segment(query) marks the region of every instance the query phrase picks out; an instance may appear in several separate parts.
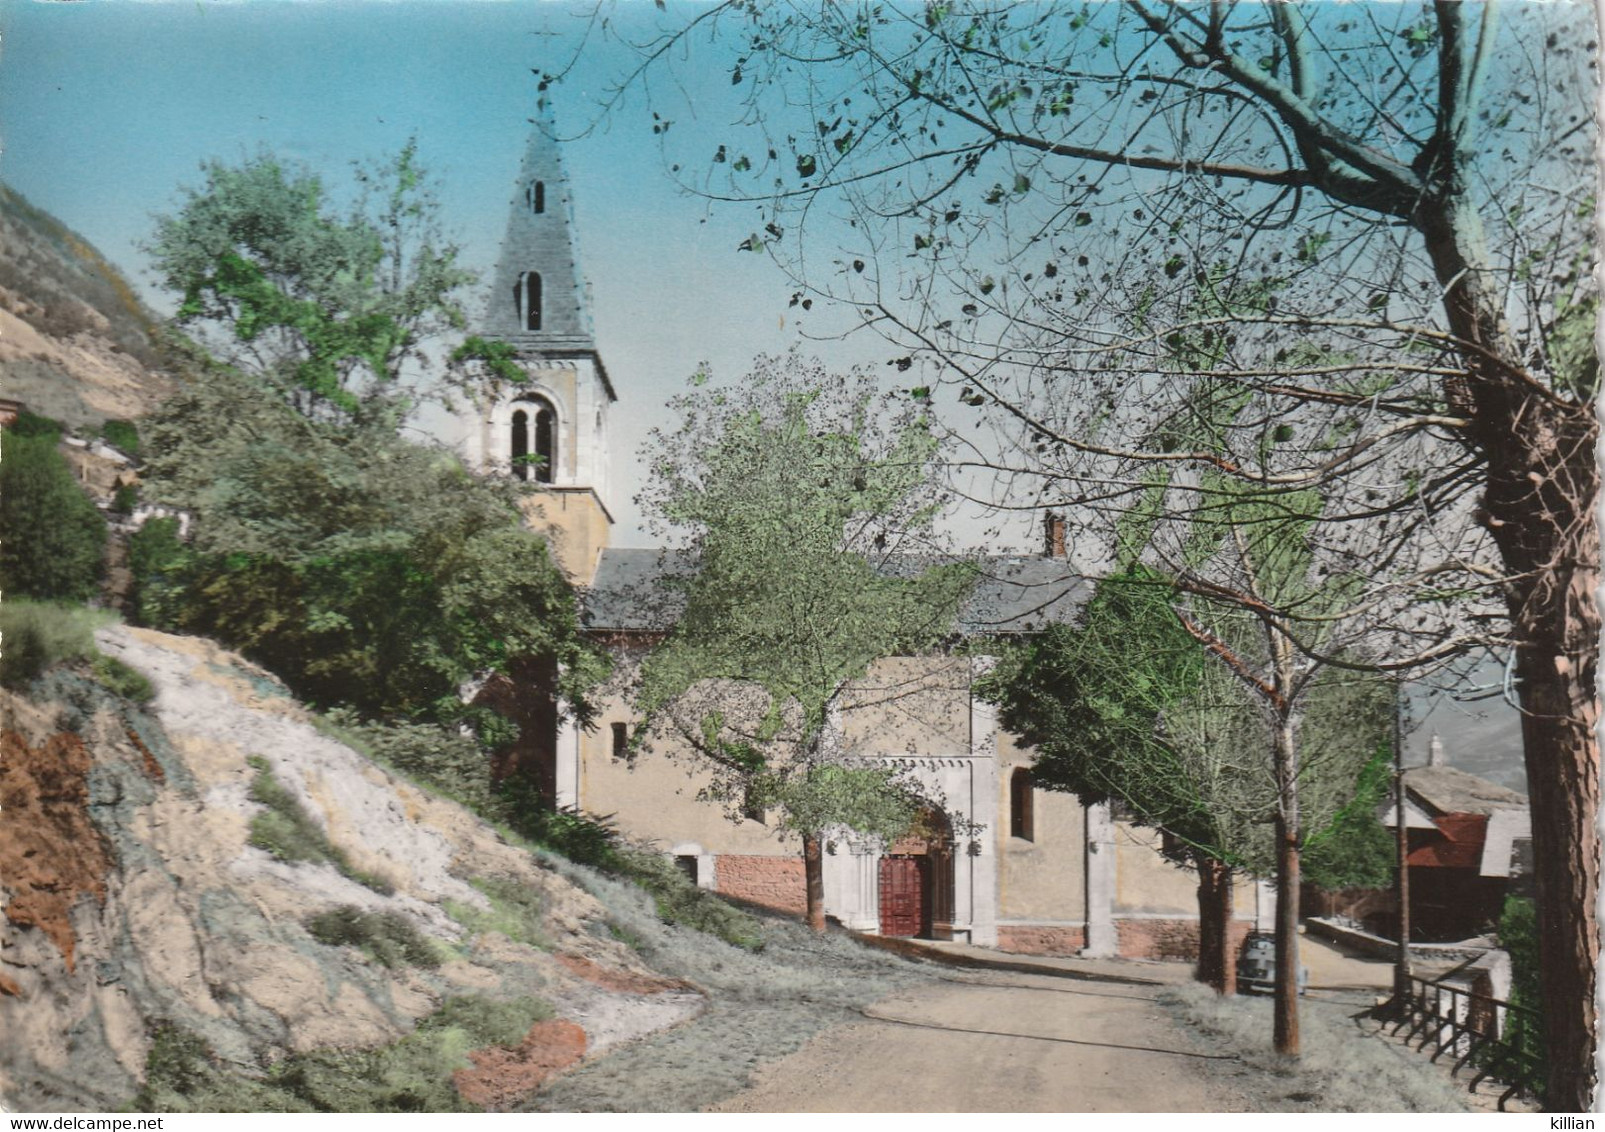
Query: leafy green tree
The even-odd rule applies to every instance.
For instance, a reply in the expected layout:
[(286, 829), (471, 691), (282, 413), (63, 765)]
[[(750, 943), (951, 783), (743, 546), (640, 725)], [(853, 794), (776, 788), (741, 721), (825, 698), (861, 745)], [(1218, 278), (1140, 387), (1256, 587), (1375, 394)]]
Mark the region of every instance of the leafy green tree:
[(336, 426), (307, 418), (268, 384), (214, 364), (196, 364), (185, 389), (145, 423), (145, 483), (156, 501), (191, 513), (193, 542), (180, 545), (169, 526), (157, 528), (136, 547), (141, 612), (166, 626), (214, 635), (275, 671), (299, 694), (322, 706), (349, 705), (368, 715), (457, 720), (464, 711), (456, 692), (471, 678), (527, 657), (551, 661), (560, 669), (557, 688), (583, 717), (589, 706), (585, 693), (606, 665), (580, 638), (572, 590), (552, 562), (543, 539), (523, 525), (515, 484), (470, 475), (448, 451), (399, 439), (387, 422), (372, 420)]
[(7, 595), (68, 602), (82, 602), (96, 595), (105, 567), (107, 523), (77, 482), (57, 446), (58, 438), (48, 432), (20, 437), (7, 430), (3, 438), (3, 456), (0, 460), (0, 589)]
[(734, 788), (758, 805), (779, 810), (778, 831), (801, 835), (805, 867), (808, 922), (824, 930), (822, 844), (838, 826), (866, 835), (892, 839), (912, 828), (921, 809), (915, 788), (892, 771), (845, 756), (831, 718), (846, 688), (880, 658), (929, 650), (949, 634), (974, 572), (962, 563), (896, 573), (886, 568), (893, 556), (921, 546), (941, 505), (933, 486), (937, 445), (926, 416), (916, 407), (876, 398), (868, 380), (828, 376), (820, 367), (791, 358), (759, 360), (753, 373), (733, 389), (698, 388), (670, 403), (683, 422), (677, 433), (654, 435), (653, 484), (642, 499), (662, 526), (684, 531), (697, 569), (683, 585), (684, 606), (669, 637), (643, 662), (638, 702), (648, 726), (680, 734)]
[(435, 203), (413, 142), (375, 169), (358, 167), (356, 200), (342, 215), (319, 175), (266, 154), (234, 167), (213, 161), (204, 166), (205, 185), (190, 191), (177, 214), (160, 218), (149, 250), (164, 285), (181, 298), (177, 321), (220, 358), (266, 382), (307, 415), (338, 419), (393, 409), (404, 364), (421, 359), (424, 340), (464, 322), (454, 293), (473, 278), (456, 263), (457, 249), (440, 234)]
[[(1181, 845), (1199, 877), (1200, 950), (1197, 977), (1227, 995), (1236, 989), (1230, 942), (1234, 874), (1269, 875), (1276, 869), (1272, 830), (1279, 804), (1265, 713), (1232, 673), (1215, 661), (1177, 616), (1178, 594), (1167, 577), (1138, 564), (1101, 582), (1074, 625), (1055, 625), (1004, 655), (981, 689), (1001, 706), (1000, 720), (1036, 748), (1035, 783), (1072, 792), (1087, 801), (1118, 800), (1143, 824), (1162, 829)], [(1318, 842), (1341, 835), (1338, 827), (1361, 802), (1353, 792), (1357, 767), (1371, 750), (1364, 736), (1376, 733), (1378, 682), (1332, 669), (1313, 681), (1300, 702), (1301, 742), (1309, 756), (1301, 767), (1300, 802), (1303, 818)], [(1247, 650), (1244, 634), (1217, 615), (1213, 630)]]
[(1306, 877), (1321, 889), (1331, 891), (1349, 888), (1381, 888), (1392, 881), (1397, 849), (1394, 834), (1384, 826), (1378, 816), (1378, 809), (1391, 798), (1392, 754), (1389, 746), (1381, 746), (1361, 770), (1352, 801), (1342, 809), (1325, 832), (1308, 840), (1303, 862)]

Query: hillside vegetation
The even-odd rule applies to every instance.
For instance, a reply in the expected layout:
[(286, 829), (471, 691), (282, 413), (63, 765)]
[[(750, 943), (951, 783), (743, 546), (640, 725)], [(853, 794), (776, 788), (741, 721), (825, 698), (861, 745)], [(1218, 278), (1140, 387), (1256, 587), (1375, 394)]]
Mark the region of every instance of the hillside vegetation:
[(0, 184), (0, 371), (4, 377), (4, 397), (23, 401), (36, 412), (74, 426), (99, 426), (104, 420), (137, 417), (147, 412), (175, 387), (170, 378), (158, 371), (157, 322), (119, 272), (87, 241), (10, 188)]

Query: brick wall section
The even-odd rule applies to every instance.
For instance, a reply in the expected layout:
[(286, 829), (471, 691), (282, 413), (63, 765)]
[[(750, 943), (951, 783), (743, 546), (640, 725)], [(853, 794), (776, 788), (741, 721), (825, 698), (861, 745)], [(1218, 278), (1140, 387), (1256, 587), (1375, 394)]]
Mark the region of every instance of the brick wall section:
[(1085, 933), (1083, 927), (998, 925), (998, 949), (1005, 952), (1030, 955), (1062, 956), (1073, 955), (1085, 946)]
[(806, 886), (803, 861), (800, 856), (790, 857), (720, 854), (715, 863), (717, 891), (722, 894), (787, 913), (802, 915), (806, 910)]
[[(1196, 920), (1171, 919), (1125, 919), (1116, 921), (1119, 955), (1125, 958), (1197, 962), (1200, 926)], [(1253, 927), (1252, 921), (1235, 920), (1230, 927), (1230, 954), (1235, 962), (1243, 939)]]

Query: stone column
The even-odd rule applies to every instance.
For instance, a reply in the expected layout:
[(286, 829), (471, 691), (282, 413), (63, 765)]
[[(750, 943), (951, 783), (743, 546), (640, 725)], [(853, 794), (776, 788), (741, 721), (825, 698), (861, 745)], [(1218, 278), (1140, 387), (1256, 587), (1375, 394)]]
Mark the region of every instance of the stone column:
[(1112, 957), (1118, 954), (1118, 938), (1113, 918), (1113, 910), (1116, 888), (1116, 858), (1115, 827), (1107, 802), (1086, 807), (1086, 867), (1085, 872), (1086, 912), (1085, 943), (1081, 953), (1085, 958)]
[(954, 851), (964, 855), (956, 867), (967, 868), (971, 876), (970, 943), (994, 948), (998, 941), (998, 874), (1000, 858), (997, 846), (996, 818), (999, 786), (997, 753), (998, 731), (996, 706), (975, 697), (973, 683), (994, 665), (994, 658), (978, 657), (971, 660), (970, 721), (970, 761), (968, 818), (980, 827), (971, 837), (960, 839)]
[(845, 927), (859, 931), (878, 931), (878, 914), (878, 865), (880, 854), (873, 845), (856, 843), (856, 839), (841, 835), (834, 839), (834, 852), (827, 851), (823, 859), (826, 911)]
[(555, 745), (555, 802), (558, 809), (579, 809), (581, 805), (580, 792), (580, 732), (567, 703), (559, 699), (558, 708), (559, 717)]
[(1255, 882), (1255, 895), (1256, 899), (1255, 926), (1257, 931), (1274, 932), (1277, 894), (1274, 880), (1262, 879)]

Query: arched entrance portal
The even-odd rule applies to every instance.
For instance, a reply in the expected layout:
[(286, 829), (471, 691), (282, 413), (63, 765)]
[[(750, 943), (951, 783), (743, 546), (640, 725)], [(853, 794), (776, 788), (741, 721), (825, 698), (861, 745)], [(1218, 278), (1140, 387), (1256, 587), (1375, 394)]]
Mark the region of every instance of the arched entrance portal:
[(931, 808), (922, 813), (918, 829), (891, 846), (879, 864), (878, 896), (881, 935), (951, 940), (954, 902), (954, 867), (952, 825), (940, 809)]

